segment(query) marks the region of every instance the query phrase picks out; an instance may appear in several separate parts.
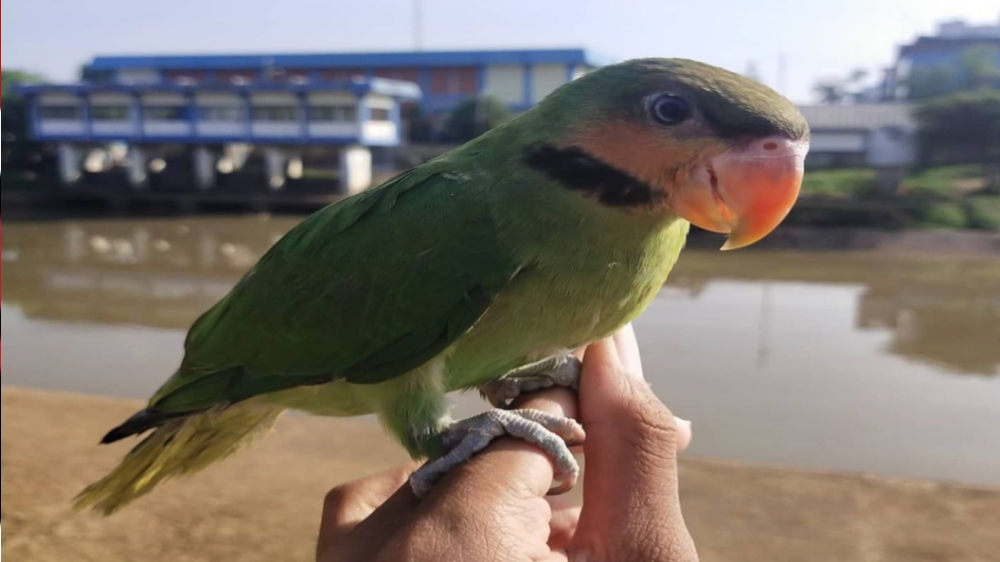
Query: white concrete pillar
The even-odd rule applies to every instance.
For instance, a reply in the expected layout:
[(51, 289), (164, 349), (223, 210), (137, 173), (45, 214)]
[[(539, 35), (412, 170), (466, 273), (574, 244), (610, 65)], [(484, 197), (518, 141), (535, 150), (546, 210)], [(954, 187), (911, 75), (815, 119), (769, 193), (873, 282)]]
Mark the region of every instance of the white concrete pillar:
[(242, 143), (234, 143), (223, 146), (221, 155), (217, 162), (216, 166), (219, 173), (224, 174), (230, 174), (243, 169), (253, 151), (253, 145)]
[(273, 191), (278, 191), (284, 188), (287, 180), (286, 167), (288, 159), (286, 155), (280, 150), (275, 148), (264, 148), (265, 171), (268, 181), (268, 186)]
[(372, 158), (370, 150), (363, 146), (348, 146), (340, 150), (339, 157), (339, 164), (340, 180), (342, 189), (351, 194), (365, 190), (371, 186), (373, 176), (372, 167)]
[(63, 143), (59, 145), (57, 150), (59, 175), (61, 180), (64, 184), (70, 185), (75, 183), (82, 177), (81, 168), (81, 151), (75, 146)]
[(252, 155), (254, 148), (253, 144), (241, 143), (235, 143), (224, 146), (224, 155), (232, 160), (234, 171), (242, 170), (250, 156)]
[(136, 145), (129, 148), (127, 159), (127, 174), (128, 180), (131, 186), (136, 189), (142, 189), (146, 186), (146, 182), (148, 178), (147, 169), (147, 156), (144, 150)]
[(304, 174), (304, 163), (302, 157), (299, 155), (292, 155), (289, 159), (286, 169), (287, 175), (288, 178), (294, 180), (301, 180)]
[(205, 147), (198, 147), (194, 150), (193, 159), (193, 164), (195, 180), (197, 187), (201, 190), (208, 190), (214, 187), (216, 183), (216, 173), (215, 158), (211, 151)]

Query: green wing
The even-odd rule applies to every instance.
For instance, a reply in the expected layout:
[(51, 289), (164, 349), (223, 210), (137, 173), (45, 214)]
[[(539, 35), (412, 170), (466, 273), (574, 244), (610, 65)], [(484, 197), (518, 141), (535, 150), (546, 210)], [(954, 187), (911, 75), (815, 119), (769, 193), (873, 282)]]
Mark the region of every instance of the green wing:
[(520, 265), (499, 247), (495, 222), (481, 190), (448, 171), (447, 161), (435, 161), (408, 172), (374, 190), (346, 199), (313, 215), (281, 239), (221, 302), (195, 322), (188, 335), (183, 366), (152, 399), (151, 407), (159, 411), (186, 411), (241, 401), (260, 394), (343, 379), (362, 384), (380, 382), (408, 372), (439, 354), (475, 323), (488, 308), (496, 295), (516, 274)]

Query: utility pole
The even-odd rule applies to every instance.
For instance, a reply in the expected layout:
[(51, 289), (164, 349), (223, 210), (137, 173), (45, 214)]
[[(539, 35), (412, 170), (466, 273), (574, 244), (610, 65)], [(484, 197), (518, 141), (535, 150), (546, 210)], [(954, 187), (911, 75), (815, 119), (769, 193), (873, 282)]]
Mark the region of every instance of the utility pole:
[(786, 87), (787, 71), (787, 61), (786, 56), (783, 54), (779, 56), (778, 67), (777, 88), (778, 92), (784, 95), (787, 95)]
[(415, 50), (420, 52), (423, 48), (423, 35), (422, 31), (423, 5), (423, 0), (414, 0), (414, 9), (413, 30), (414, 34)]

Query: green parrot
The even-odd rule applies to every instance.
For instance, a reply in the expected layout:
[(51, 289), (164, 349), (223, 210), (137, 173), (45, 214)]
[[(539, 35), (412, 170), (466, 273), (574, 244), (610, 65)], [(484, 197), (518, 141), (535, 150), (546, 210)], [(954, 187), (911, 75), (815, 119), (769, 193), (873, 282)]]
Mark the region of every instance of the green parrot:
[[(724, 250), (750, 245), (768, 234), (784, 219), (798, 197), (809, 140), (808, 125), (792, 102), (762, 84), (716, 67), (687, 59), (637, 59), (600, 68), (557, 89), (537, 106), (450, 153), (412, 169), (375, 188), (340, 201), (307, 218), (278, 242), (219, 303), (202, 315), (188, 331), (182, 365), (141, 411), (103, 438), (106, 444), (151, 431), (108, 476), (81, 492), (76, 505), (110, 515), (168, 478), (192, 473), (226, 457), (268, 431), (283, 412), (290, 409), (325, 416), (375, 415), (414, 458), (429, 460), (410, 480), (415, 494), (425, 496), (439, 478), (506, 433), (534, 442), (555, 460), (555, 494), (573, 486), (579, 468), (568, 447), (582, 439), (583, 431), (575, 421), (537, 411), (508, 409), (518, 394), (556, 385), (575, 388), (581, 365), (570, 352), (612, 334), (639, 315), (656, 296), (683, 248), (690, 224), (729, 235)], [(449, 419), (448, 392), (477, 388), (495, 408), (461, 422)]]

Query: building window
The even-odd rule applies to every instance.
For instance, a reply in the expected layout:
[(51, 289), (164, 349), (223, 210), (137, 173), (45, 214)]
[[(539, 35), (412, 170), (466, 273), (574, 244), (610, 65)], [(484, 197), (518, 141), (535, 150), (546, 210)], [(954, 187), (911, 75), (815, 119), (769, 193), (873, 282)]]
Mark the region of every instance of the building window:
[(390, 110), (383, 108), (370, 108), (370, 121), (390, 121), (391, 117)]
[(148, 106), (143, 109), (144, 119), (152, 121), (181, 121), (186, 119), (186, 108), (182, 106)]
[(375, 77), (413, 82), (420, 82), (419, 70), (415, 68), (376, 68), (374, 72)]
[(46, 105), (39, 108), (39, 115), (41, 119), (48, 120), (78, 120), (82, 118), (82, 112), (80, 106), (76, 105)]
[(321, 71), (320, 76), (322, 80), (333, 81), (349, 81), (355, 77), (361, 77), (365, 76), (365, 71), (362, 69), (329, 69)]
[(205, 80), (206, 76), (206, 72), (202, 71), (168, 70), (162, 74), (167, 81), (182, 84), (196, 84)]
[(430, 75), (430, 90), (432, 94), (445, 95), (472, 95), (478, 93), (479, 85), (479, 76), (478, 69), (474, 67), (454, 67), (450, 68), (432, 68)]
[(109, 84), (115, 81), (115, 72), (110, 70), (97, 70), (88, 68), (84, 68), (82, 72), (82, 81), (84, 82), (96, 84)]
[(242, 109), (237, 107), (217, 106), (219, 107), (202, 107), (198, 108), (198, 116), (200, 121), (219, 122), (238, 122), (244, 120), (244, 113)]
[(221, 82), (237, 84), (249, 84), (254, 82), (257, 76), (253, 73), (244, 71), (221, 71), (217, 73), (217, 80)]
[(129, 106), (93, 106), (91, 109), (91, 116), (94, 121), (127, 121), (129, 118)]
[(357, 118), (357, 108), (353, 105), (330, 105), (328, 106), (313, 106), (309, 108), (309, 120), (312, 122), (325, 122), (348, 123), (356, 122)]
[(295, 122), (298, 118), (297, 113), (297, 108), (288, 106), (257, 106), (252, 108), (252, 118), (254, 121), (269, 122)]

